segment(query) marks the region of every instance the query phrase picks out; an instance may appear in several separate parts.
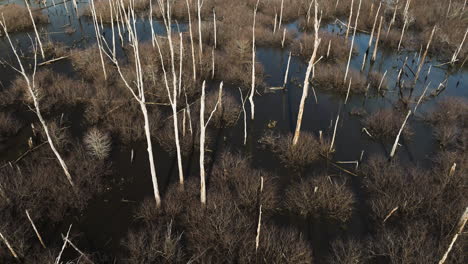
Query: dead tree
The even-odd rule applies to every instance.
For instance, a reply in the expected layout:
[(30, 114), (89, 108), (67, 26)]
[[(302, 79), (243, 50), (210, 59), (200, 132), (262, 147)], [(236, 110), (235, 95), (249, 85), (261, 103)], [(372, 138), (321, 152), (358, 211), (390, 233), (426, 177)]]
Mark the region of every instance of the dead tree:
[(35, 23), (33, 15), (31, 9), (29, 5), (28, 0), (26, 0), (24, 1), (28, 10), (32, 23), (33, 27), (40, 50), (41, 51), (42, 59), (45, 59), (45, 55), (44, 52), (38, 31), (37, 30), (36, 23)]
[[(362, 0), (359, 0), (358, 10), (357, 13), (355, 21), (355, 25), (353, 33), (351, 45), (349, 55), (346, 69), (343, 83), (346, 83), (346, 81), (348, 73), (353, 50), (355, 38), (356, 33), (357, 29), (359, 16), (361, 4)], [(348, 29), (349, 27), (350, 21), (348, 21)]]
[(206, 129), (210, 121), (214, 114), (217, 110), (219, 104), (220, 104), (222, 96), (223, 82), (220, 83), (219, 90), (219, 94), (218, 99), (215, 106), (210, 115), (207, 121), (205, 123), (205, 81), (203, 81), (202, 88), (202, 92), (200, 102), (200, 141), (199, 146), (200, 156), (199, 160), (200, 170), (200, 198), (202, 206), (206, 205), (206, 181), (204, 161), (205, 153), (205, 135)]
[(254, 113), (255, 107), (253, 98), (255, 93), (255, 55), (256, 51), (255, 46), (255, 31), (256, 17), (259, 0), (257, 0), (256, 6), (255, 6), (253, 19), (252, 36), (252, 76), (251, 89), (249, 97), (249, 101), (251, 106), (251, 118), (253, 121), (254, 117)]
[(19, 69), (13, 66), (11, 66), (14, 70), (20, 74), (25, 80), (27, 89), (33, 101), (35, 112), (45, 132), (48, 143), (60, 164), (68, 181), (73, 188), (74, 186), (71, 175), (65, 162), (56, 148), (46, 122), (43, 117), (40, 109), (39, 94), (38, 88), (35, 85), (35, 77), (37, 66), (37, 47), (33, 43), (34, 55), (34, 59), (33, 72), (31, 76), (28, 76), (21, 60), (12, 42), (7, 29), (3, 15), (2, 16), (4, 22), (0, 21), (0, 24), (5, 32), (5, 34), (12, 49), (19, 65)]
[[(160, 47), (157, 40), (155, 40), (157, 45), (160, 57), (162, 69), (163, 69), (167, 93), (173, 114), (173, 121), (175, 141), (177, 156), (177, 161), (179, 173), (179, 182), (183, 187), (184, 181), (182, 158), (180, 144), (180, 140), (178, 128), (178, 113), (177, 108), (178, 86), (177, 81), (175, 56), (174, 47), (172, 39), (171, 18), (171, 14), (170, 1), (166, 1), (167, 6), (165, 7), (163, 0), (158, 0), (158, 4), (162, 15), (167, 34), (167, 38), (169, 46), (170, 52), (171, 66), (170, 64), (172, 75), (172, 95), (171, 93), (165, 68), (163, 56)], [(182, 59), (181, 57), (180, 66), (181, 71)], [(182, 44), (182, 37), (180, 41)]]
[[(161, 204), (161, 200), (158, 186), (151, 136), (150, 123), (146, 104), (145, 91), (143, 79), (143, 74), (139, 52), (139, 43), (136, 28), (136, 20), (134, 11), (131, 6), (128, 11), (126, 11), (122, 0), (120, 0), (120, 5), (123, 13), (122, 18), (128, 33), (133, 53), (135, 64), (135, 70), (136, 80), (133, 82), (129, 82), (122, 72), (117, 56), (108, 45), (104, 37), (102, 39), (108, 48), (101, 47), (103, 52), (112, 62), (116, 67), (118, 73), (125, 86), (139, 105), (144, 119), (144, 129), (147, 142), (147, 149), (154, 194), (157, 208), (159, 208)], [(95, 15), (93, 15), (93, 20), (97, 19)]]
[[(313, 52), (309, 61), (304, 82), (303, 91), (299, 108), (296, 127), (294, 135), (292, 145), (296, 145), (299, 139), (301, 126), (305, 103), (306, 97), (307, 99), (310, 80), (310, 75), (314, 70), (316, 57), (318, 48), (321, 41), (318, 34), (319, 31), (320, 21), (318, 18), (318, 5), (316, 0), (314, 4), (315, 5), (314, 18), (314, 31), (315, 35), (314, 42), (314, 47)], [(311, 77), (313, 78), (314, 73)]]

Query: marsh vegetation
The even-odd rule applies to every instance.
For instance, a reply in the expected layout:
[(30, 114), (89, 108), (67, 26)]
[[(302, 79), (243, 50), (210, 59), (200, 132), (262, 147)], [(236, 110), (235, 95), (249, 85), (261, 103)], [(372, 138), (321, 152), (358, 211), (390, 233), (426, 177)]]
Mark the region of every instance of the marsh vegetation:
[(433, 1), (429, 0), (147, 0), (29, 1), (9, 0), (0, 2), (0, 263), (442, 263), (467, 263), (466, 244), (468, 157), (468, 71), (468, 8), (466, 0)]

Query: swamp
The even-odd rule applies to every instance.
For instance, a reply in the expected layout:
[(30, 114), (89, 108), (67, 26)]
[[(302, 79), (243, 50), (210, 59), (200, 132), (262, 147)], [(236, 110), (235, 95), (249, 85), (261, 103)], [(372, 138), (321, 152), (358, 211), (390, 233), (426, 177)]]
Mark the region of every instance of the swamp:
[(288, 263), (393, 264), (468, 263), (468, 236), (465, 227), (468, 216), (468, 0), (11, 0), (0, 0), (0, 263), (106, 264), (177, 263)]

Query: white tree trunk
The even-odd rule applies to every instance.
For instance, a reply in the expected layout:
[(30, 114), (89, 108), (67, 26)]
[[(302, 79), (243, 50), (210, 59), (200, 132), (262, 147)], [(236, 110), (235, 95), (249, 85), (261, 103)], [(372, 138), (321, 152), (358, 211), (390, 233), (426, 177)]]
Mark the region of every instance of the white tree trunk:
[[(351, 45), (348, 60), (346, 70), (343, 83), (346, 83), (346, 81), (348, 73), (353, 50), (354, 46), (354, 42), (357, 29), (360, 10), (362, 0), (359, 0), (358, 10), (357, 13), (355, 21), (355, 25), (353, 33)], [(348, 21), (348, 29), (349, 27), (350, 21)]]
[(27, 7), (32, 23), (33, 27), (38, 43), (41, 52), (42, 58), (43, 59), (45, 59), (45, 55), (43, 50), (42, 43), (40, 39), (40, 36), (37, 30), (33, 15), (29, 5), (28, 0), (26, 0), (24, 1)]
[(373, 61), (375, 61), (377, 56), (378, 46), (379, 41), (380, 37), (382, 24), (383, 18), (381, 15), (380, 19), (378, 31), (376, 40), (373, 53), (372, 60)]
[(399, 131), (396, 138), (390, 154), (390, 158), (393, 158), (394, 155), (397, 147), (398, 145), (399, 139), (409, 117), (411, 113), (411, 110), (409, 110)]
[(43, 247), (43, 248), (47, 248), (46, 247), (41, 236), (34, 223), (32, 219), (29, 214), (28, 210), (25, 210), (27, 216), (33, 228), (33, 231), (34, 229), (36, 235), (40, 242)]
[(257, 227), (256, 244), (256, 252), (257, 252), (259, 245), (260, 239), (261, 225), (262, 213), (262, 209), (261, 198), (263, 190), (263, 181), (264, 183), (263, 177), (260, 177), (260, 186), (259, 203), (260, 203), (259, 208), (259, 214)]
[(36, 114), (44, 130), (49, 144), (52, 150), (59, 162), (70, 185), (74, 187), (72, 179), (67, 166), (65, 162), (62, 158), (60, 154), (55, 147), (48, 128), (46, 123), (42, 116), (40, 109), (39, 101), (37, 95), (38, 92), (35, 86), (35, 77), (37, 62), (37, 50), (34, 44), (33, 46), (34, 50), (34, 68), (32, 76), (32, 81), (27, 75), (20, 58), (10, 39), (5, 22), (3, 20), (0, 24), (4, 30), (7, 38), (12, 49), (17, 59), (20, 69), (13, 68), (22, 75), (26, 83), (28, 91), (33, 100), (34, 105)]
[(424, 53), (421, 59), (420, 63), (418, 67), (418, 69), (415, 75), (415, 78), (414, 83), (416, 84), (417, 81), (419, 77), (419, 75), (424, 64), (425, 59), (427, 55), (429, 48), (433, 38), (436, 27), (437, 26), (434, 26), (430, 36), (430, 38), (427, 45)]
[(259, 0), (257, 0), (256, 6), (255, 6), (253, 19), (252, 36), (252, 74), (251, 89), (249, 97), (249, 99), (251, 107), (251, 119), (254, 120), (255, 107), (253, 98), (255, 93), (255, 43), (255, 33), (256, 15), (259, 2)]
[(291, 52), (289, 52), (288, 63), (287, 61), (287, 66), (286, 70), (283, 84), (283, 88), (286, 87), (287, 82), (288, 78), (289, 69), (290, 65), (291, 56)]
[(14, 258), (18, 260), (19, 258), (18, 256), (14, 250), (9, 242), (1, 232), (0, 233), (0, 237), (3, 241)]
[(468, 207), (466, 207), (464, 212), (460, 219), (458, 224), (457, 227), (457, 232), (452, 239), (452, 240), (447, 251), (445, 253), (441, 260), (440, 259), (439, 264), (441, 264), (445, 263), (446, 260), (456, 241), (463, 231), (465, 226), (468, 219)]
[(187, 10), (188, 14), (189, 30), (191, 46), (192, 60), (193, 79), (195, 82), (196, 78), (196, 70), (195, 55), (195, 51), (193, 37), (192, 25), (191, 18), (190, 8), (188, 0), (186, 0)]
[(200, 144), (199, 148), (200, 154), (199, 162), (200, 168), (200, 199), (202, 206), (206, 205), (206, 181), (204, 161), (205, 149), (205, 132), (208, 125), (213, 115), (216, 111), (221, 100), (221, 96), (223, 87), (223, 82), (220, 83), (219, 93), (218, 100), (207, 121), (205, 123), (204, 113), (205, 115), (205, 81), (203, 81), (202, 88), (202, 93), (200, 101)]
[(314, 49), (308, 65), (304, 82), (303, 91), (300, 104), (296, 127), (294, 136), (292, 144), (296, 145), (299, 139), (301, 126), (305, 103), (305, 101), (308, 95), (309, 84), (310, 80), (310, 75), (313, 70), (317, 53), (318, 48), (321, 41), (318, 35), (319, 29), (319, 25), (320, 23), (317, 16), (318, 5), (316, 0), (315, 2), (314, 30), (315, 34), (314, 45)]

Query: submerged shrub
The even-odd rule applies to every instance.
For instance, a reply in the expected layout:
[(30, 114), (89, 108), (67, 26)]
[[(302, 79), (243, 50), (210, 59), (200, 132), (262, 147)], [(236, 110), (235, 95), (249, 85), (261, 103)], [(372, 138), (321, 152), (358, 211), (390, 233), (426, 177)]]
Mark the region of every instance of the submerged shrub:
[(400, 216), (405, 216), (410, 219), (419, 215), (424, 207), (424, 202), (429, 198), (429, 194), (433, 186), (430, 181), (429, 172), (418, 168), (406, 168), (400, 164), (397, 160), (388, 161), (384, 156), (375, 156), (368, 161), (363, 167), (364, 183), (369, 193), (369, 202), (372, 212), (372, 217), (382, 221), (389, 215), (391, 211), (398, 207), (396, 214)]
[[(221, 98), (221, 102), (218, 106), (217, 110), (214, 113), (210, 122), (210, 123), (219, 128), (224, 127), (230, 127), (235, 125), (239, 118), (241, 110), (241, 106), (239, 101), (229, 92), (223, 91)], [(218, 100), (219, 96), (219, 92), (211, 92), (206, 98), (205, 105), (206, 103), (205, 116), (205, 120), (208, 120), (209, 116), (214, 109)]]
[[(262, 226), (259, 244), (259, 247), (256, 253), (246, 254), (242, 254), (239, 263), (262, 263), (266, 264), (271, 263), (277, 264), (288, 263), (309, 264), (313, 263), (313, 257), (312, 250), (308, 242), (300, 233), (293, 229), (289, 228), (282, 228), (272, 224), (264, 224)], [(255, 239), (254, 240), (253, 233), (251, 238), (245, 245), (244, 252), (253, 252)]]
[(169, 223), (150, 225), (145, 225), (144, 229), (129, 232), (126, 239), (121, 242), (127, 251), (127, 255), (125, 259), (125, 263), (133, 264), (148, 263), (186, 263), (186, 262), (181, 239), (183, 235), (173, 228), (173, 223), (171, 220)]
[[(313, 81), (317, 83), (317, 87), (327, 90), (334, 91), (345, 95), (350, 88), (350, 94), (361, 94), (365, 92), (367, 87), (366, 79), (364, 75), (358, 71), (351, 68), (348, 73), (347, 81), (344, 83), (345, 67), (337, 64), (325, 64), (317, 67)], [(351, 87), (348, 86), (351, 79)]]
[(467, 136), (465, 132), (468, 127), (468, 105), (468, 101), (463, 98), (455, 97), (448, 97), (441, 100), (433, 110), (425, 118), (434, 128), (433, 134), (442, 147), (459, 147), (463, 148), (463, 146), (466, 142)]
[(295, 145), (292, 144), (293, 137), (292, 133), (284, 136), (277, 135), (269, 131), (258, 141), (266, 146), (279, 156), (280, 160), (288, 167), (299, 169), (305, 168), (320, 159), (320, 155), (325, 155), (329, 154), (329, 147), (328, 140), (321, 139), (321, 141), (315, 137), (312, 133), (304, 131), (302, 132), (297, 144)]
[[(405, 116), (401, 113), (393, 109), (380, 109), (366, 117), (363, 121), (364, 126), (370, 131), (371, 135), (385, 141), (390, 141), (395, 139), (403, 123)], [(404, 127), (402, 134), (406, 139), (410, 138), (413, 134), (412, 130), (408, 123)]]
[[(37, 71), (35, 78), (35, 92), (39, 100), (41, 111), (50, 111), (59, 106), (66, 105), (73, 105), (86, 99), (91, 98), (90, 89), (87, 84), (82, 81), (69, 78), (69, 77), (56, 73), (48, 69)], [(17, 100), (23, 101), (29, 104), (33, 104), (33, 99), (30, 94), (26, 81), (22, 76), (18, 76), (18, 78), (13, 81), (12, 86), (9, 92), (13, 94)]]
[[(6, 4), (0, 6), (0, 16), (3, 15), (8, 32), (16, 32), (31, 29), (33, 26), (29, 13), (28, 9), (26, 7), (15, 4)], [(46, 16), (42, 14), (40, 10), (35, 10), (31, 9), (33, 16), (36, 25), (41, 24), (49, 22), (48, 21)], [(0, 33), (1, 36), (4, 33)]]
[[(233, 197), (229, 199), (236, 200), (242, 209), (247, 211), (250, 214), (256, 214), (260, 202), (265, 213), (269, 213), (277, 209), (278, 205), (277, 188), (275, 179), (262, 170), (255, 169), (251, 167), (249, 158), (236, 154), (224, 152), (214, 164), (211, 175), (209, 179), (210, 183), (210, 191), (223, 193), (225, 197)], [(263, 190), (259, 197), (261, 180), (263, 177)]]
[(96, 128), (91, 128), (86, 134), (83, 140), (86, 148), (88, 150), (89, 154), (99, 159), (105, 159), (109, 156), (111, 149), (111, 139), (108, 133), (104, 133)]
[[(326, 61), (339, 62), (347, 61), (346, 60), (348, 56), (350, 48), (350, 44), (345, 42), (345, 38), (340, 36), (336, 34), (325, 32), (320, 32), (319, 37), (321, 40), (319, 47), (317, 51), (317, 57), (323, 57), (322, 59)], [(308, 61), (312, 55), (314, 46), (315, 36), (311, 34), (304, 34), (299, 38), (294, 41), (292, 47), (292, 52), (296, 55), (301, 56), (304, 60)], [(328, 48), (330, 44), (330, 50)]]
[(352, 215), (354, 205), (356, 201), (353, 192), (346, 186), (346, 182), (342, 183), (334, 182), (331, 177), (324, 175), (317, 175), (319, 176), (310, 177), (293, 184), (286, 191), (284, 203), (284, 208), (295, 214), (307, 217), (319, 216), (328, 219), (336, 220), (342, 222), (346, 222)]

